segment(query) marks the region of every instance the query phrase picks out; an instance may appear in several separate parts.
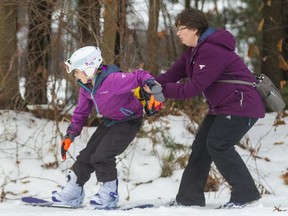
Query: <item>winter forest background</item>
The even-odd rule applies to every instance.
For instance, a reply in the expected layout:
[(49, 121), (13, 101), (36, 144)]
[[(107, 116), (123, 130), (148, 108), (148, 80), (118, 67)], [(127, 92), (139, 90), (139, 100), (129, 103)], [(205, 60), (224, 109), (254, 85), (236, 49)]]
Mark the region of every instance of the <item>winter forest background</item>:
[[(100, 47), (107, 64), (115, 63), (128, 72), (137, 68), (142, 68), (156, 75), (167, 69), (181, 54), (185, 48), (178, 40), (174, 23), (174, 17), (185, 8), (193, 7), (204, 10), (211, 25), (216, 27), (229, 29), (236, 37), (238, 53), (255, 73), (263, 73), (268, 75), (281, 91), (284, 98), (288, 104), (288, 27), (288, 0), (147, 0), (26, 0), (0, 0), (0, 116), (2, 116), (0, 136), (0, 151), (10, 156), (12, 162), (18, 165), (22, 162), (21, 149), (27, 148), (34, 152), (43, 169), (59, 169), (61, 162), (59, 155), (59, 143), (65, 132), (63, 125), (66, 127), (70, 120), (73, 109), (77, 101), (78, 89), (73, 78), (64, 72), (64, 61), (77, 49), (86, 45), (94, 45)], [(191, 149), (184, 145), (176, 145), (165, 125), (170, 115), (188, 118), (192, 123), (186, 125), (186, 130), (193, 136), (207, 108), (201, 96), (187, 101), (179, 101), (167, 100), (164, 107), (158, 115), (151, 117), (145, 117), (150, 126), (142, 130), (138, 137), (150, 137), (153, 147), (153, 154), (158, 155), (154, 148), (164, 149), (166, 155), (157, 158), (161, 161), (161, 177), (170, 177), (176, 169), (185, 167)], [(0, 203), (16, 197), (7, 187), (12, 178), (4, 171), (0, 176)], [(206, 191), (217, 191), (223, 182), (216, 169), (212, 169), (207, 184)], [(11, 122), (18, 120), (19, 116), (36, 137), (27, 137), (21, 132), (21, 128), (11, 126)], [(97, 127), (99, 120), (94, 112), (92, 113), (81, 141), (88, 139), (89, 135), (89, 128)], [(284, 111), (268, 122), (273, 128), (284, 124), (288, 114)], [(239, 144), (240, 147), (249, 151), (253, 159), (256, 150), (251, 147), (247, 140)], [(48, 122), (39, 128), (38, 121), (33, 118)], [(162, 129), (153, 126), (154, 121), (162, 125)], [(157, 142), (161, 147), (155, 147)], [(268, 190), (263, 187), (263, 193)], [(48, 127), (50, 132), (45, 134)], [(288, 183), (284, 178), (283, 184)]]

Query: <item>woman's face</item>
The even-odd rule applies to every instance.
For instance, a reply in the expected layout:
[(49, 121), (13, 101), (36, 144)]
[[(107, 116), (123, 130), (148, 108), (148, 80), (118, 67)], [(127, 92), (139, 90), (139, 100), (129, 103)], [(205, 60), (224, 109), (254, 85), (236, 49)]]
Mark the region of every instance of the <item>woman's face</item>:
[(81, 71), (77, 69), (76, 69), (74, 73), (74, 77), (78, 80), (80, 80), (83, 84), (87, 84), (89, 79), (87, 77), (85, 73), (83, 72), (85, 71)]
[(190, 47), (195, 47), (197, 45), (199, 37), (197, 34), (198, 30), (196, 29), (188, 29), (187, 26), (178, 26), (177, 35), (183, 44)]

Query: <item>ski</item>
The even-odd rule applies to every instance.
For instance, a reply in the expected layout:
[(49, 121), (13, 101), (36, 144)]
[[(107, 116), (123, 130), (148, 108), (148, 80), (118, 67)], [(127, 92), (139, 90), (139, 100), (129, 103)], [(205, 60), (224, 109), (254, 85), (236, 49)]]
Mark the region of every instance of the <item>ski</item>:
[(25, 197), (21, 198), (21, 201), (28, 205), (34, 206), (45, 207), (63, 208), (72, 209), (82, 208), (85, 206), (75, 206), (63, 204), (50, 201), (44, 199), (40, 199), (35, 197)]
[[(85, 206), (83, 205), (79, 206), (75, 206), (58, 203), (50, 201), (44, 199), (40, 199), (35, 197), (24, 197), (20, 199), (23, 202), (27, 205), (33, 206), (44, 207), (59, 208), (74, 209), (85, 208)], [(104, 208), (100, 209), (98, 208), (94, 208), (94, 210), (116, 210), (127, 211), (135, 209), (140, 209), (151, 208), (155, 206), (152, 204), (146, 203), (144, 204), (136, 204), (132, 205), (121, 206), (114, 208)]]
[(127, 211), (135, 209), (141, 209), (152, 208), (155, 206), (152, 204), (146, 203), (148, 204), (140, 204), (132, 205), (128, 207), (120, 207), (116, 208), (116, 210), (118, 209), (123, 211)]

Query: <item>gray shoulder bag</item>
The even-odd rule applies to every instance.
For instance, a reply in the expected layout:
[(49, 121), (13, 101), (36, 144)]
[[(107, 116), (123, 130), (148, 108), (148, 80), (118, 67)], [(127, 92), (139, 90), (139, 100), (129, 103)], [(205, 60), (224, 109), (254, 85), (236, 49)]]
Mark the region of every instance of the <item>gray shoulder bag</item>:
[(286, 105), (282, 97), (280, 92), (269, 78), (264, 74), (260, 74), (259, 76), (255, 76), (258, 82), (250, 82), (239, 80), (218, 80), (215, 82), (231, 83), (249, 85), (256, 88), (257, 90), (260, 94), (263, 102), (266, 108), (270, 110), (278, 113), (282, 111), (285, 107)]

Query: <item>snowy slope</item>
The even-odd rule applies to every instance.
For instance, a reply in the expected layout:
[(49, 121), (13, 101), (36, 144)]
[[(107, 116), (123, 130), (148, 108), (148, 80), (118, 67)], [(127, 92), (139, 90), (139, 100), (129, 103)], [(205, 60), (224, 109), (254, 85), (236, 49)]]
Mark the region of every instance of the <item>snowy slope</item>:
[[(65, 172), (73, 163), (73, 159), (84, 146), (95, 128), (84, 128), (81, 136), (76, 139), (70, 151), (72, 157), (64, 162), (60, 158), (59, 146), (60, 140), (59, 131), (65, 133), (68, 123), (63, 121), (57, 124), (49, 120), (39, 119), (28, 113), (9, 111), (0, 111), (0, 165), (0, 183), (3, 201), (0, 205), (0, 215), (17, 215), (26, 216), (51, 215), (55, 216), (88, 215), (94, 214), (101, 215), (163, 215), (168, 216), (185, 214), (186, 215), (219, 215), (223, 216), (244, 215), (273, 215), (277, 214), (286, 215), (286, 211), (274, 212), (275, 207), (279, 207), (280, 211), (288, 209), (288, 188), (281, 177), (287, 171), (288, 163), (287, 155), (288, 149), (288, 132), (287, 128), (288, 116), (282, 119), (284, 124), (274, 127), (275, 113), (267, 114), (265, 118), (258, 121), (245, 138), (246, 147), (252, 151), (255, 157), (252, 157), (248, 149), (236, 147), (247, 164), (257, 184), (271, 194), (265, 194), (261, 200), (253, 206), (238, 210), (215, 209), (229, 200), (229, 189), (226, 183), (221, 185), (218, 192), (206, 192), (206, 207), (202, 208), (174, 207), (159, 207), (151, 209), (135, 210), (126, 212), (116, 211), (93, 211), (88, 209), (68, 210), (25, 206), (18, 200), (24, 196), (32, 195), (42, 198), (49, 198), (52, 190), (56, 189), (65, 182)], [(118, 159), (120, 205), (143, 202), (162, 204), (175, 197), (183, 170), (180, 166), (175, 164), (172, 176), (168, 177), (160, 177), (163, 164), (163, 158), (172, 152), (158, 143), (163, 141), (163, 136), (168, 137), (171, 143), (184, 146), (183, 150), (174, 152), (178, 156), (188, 152), (194, 136), (186, 128), (193, 126), (186, 116), (174, 116), (170, 115), (151, 123), (145, 122), (144, 131), (140, 137), (136, 138), (126, 151)], [(89, 202), (89, 197), (97, 192), (99, 186), (93, 174), (85, 186), (86, 198), (85, 202)], [(155, 135), (151, 134), (151, 129), (159, 131)], [(154, 141), (150, 140), (152, 136)]]

